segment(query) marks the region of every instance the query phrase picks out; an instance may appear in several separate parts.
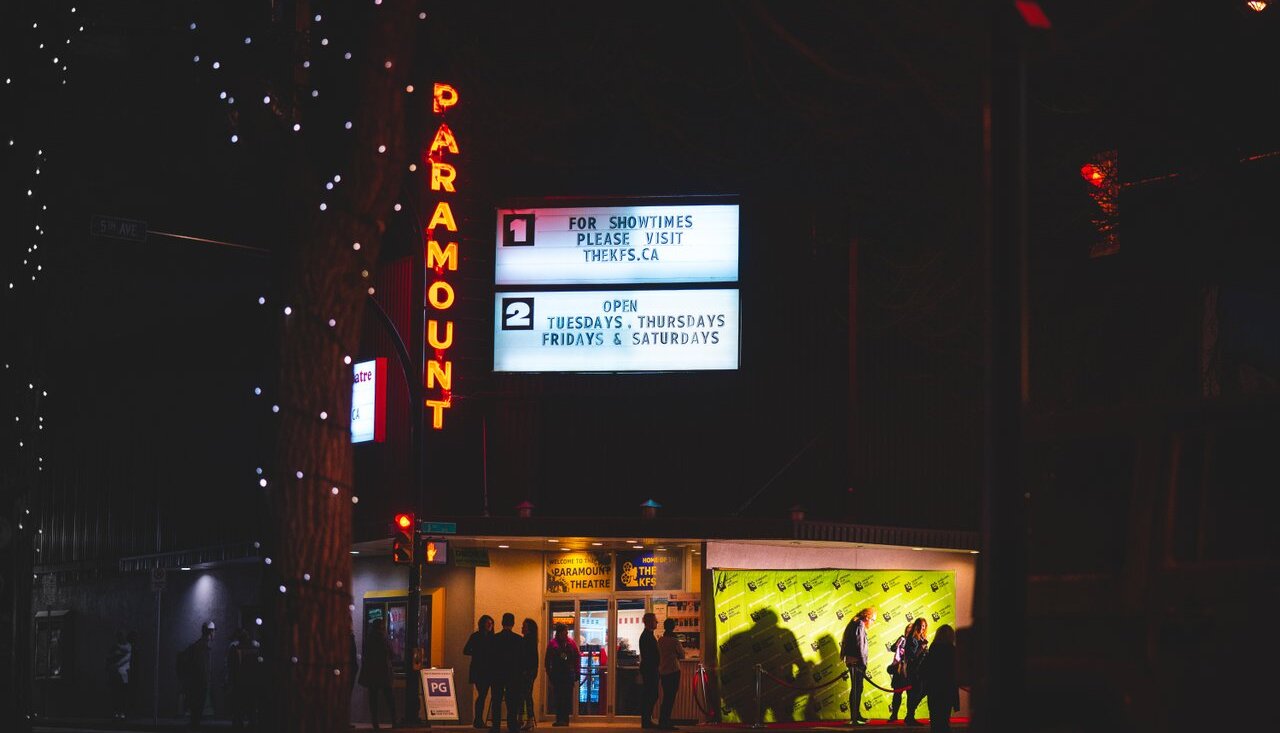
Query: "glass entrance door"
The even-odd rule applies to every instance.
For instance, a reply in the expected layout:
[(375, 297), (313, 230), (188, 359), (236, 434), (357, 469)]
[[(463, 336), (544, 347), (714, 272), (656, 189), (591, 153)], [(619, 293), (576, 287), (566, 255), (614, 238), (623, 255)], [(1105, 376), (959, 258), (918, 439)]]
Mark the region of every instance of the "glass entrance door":
[(578, 714), (585, 716), (600, 716), (609, 714), (609, 667), (610, 633), (609, 600), (584, 599), (579, 601), (579, 616), (580, 647), (582, 654), (582, 681), (578, 695)]
[(646, 611), (646, 602), (644, 598), (618, 598), (616, 602), (615, 623), (617, 642), (614, 658), (615, 680), (615, 710), (617, 715), (639, 715), (641, 711), (641, 696), (642, 680), (640, 674), (639, 638), (643, 628), (643, 617)]
[[(577, 600), (554, 600), (548, 602), (548, 623), (547, 640), (553, 639), (555, 624), (564, 624), (569, 630), (569, 636), (578, 644), (581, 654), (579, 686), (574, 697), (574, 716), (605, 716), (610, 714), (611, 694), (609, 668), (612, 645), (612, 631), (610, 615), (610, 601), (606, 599), (581, 599)], [(548, 685), (547, 704), (549, 711), (554, 709), (551, 685)]]

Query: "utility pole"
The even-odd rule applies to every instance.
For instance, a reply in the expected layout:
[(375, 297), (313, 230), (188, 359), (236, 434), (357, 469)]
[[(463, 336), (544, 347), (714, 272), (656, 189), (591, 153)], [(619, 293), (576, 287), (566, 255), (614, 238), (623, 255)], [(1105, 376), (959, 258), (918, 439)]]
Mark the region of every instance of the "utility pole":
[(1027, 175), (1026, 54), (1030, 36), (1050, 26), (1036, 2), (1017, 4), (996, 0), (987, 4), (988, 48), (983, 116), (985, 226), (984, 247), (987, 271), (985, 422), (985, 476), (982, 499), (982, 542), (975, 616), (981, 647), (974, 689), (974, 723), (983, 731), (1014, 730), (1024, 725), (1027, 615), (1027, 507), (1021, 472), (1024, 354), (1026, 294), (1027, 222)]

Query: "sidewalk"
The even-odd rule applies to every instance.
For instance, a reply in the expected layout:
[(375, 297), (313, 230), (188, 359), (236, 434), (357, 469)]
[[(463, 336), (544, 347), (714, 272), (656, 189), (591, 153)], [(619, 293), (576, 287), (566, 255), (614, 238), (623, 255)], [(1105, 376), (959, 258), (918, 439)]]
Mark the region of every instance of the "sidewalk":
[[(186, 718), (160, 718), (157, 723), (149, 717), (116, 722), (108, 719), (40, 718), (33, 721), (33, 730), (43, 733), (184, 733), (188, 730)], [(853, 730), (849, 724), (835, 721), (815, 721), (809, 722), (771, 723), (757, 729), (745, 724), (726, 724), (712, 723), (678, 726), (681, 731), (703, 731), (707, 733), (730, 733), (734, 731), (823, 731), (827, 732)], [(640, 731), (639, 722), (574, 721), (568, 729), (574, 733), (615, 733), (626, 730)], [(450, 724), (433, 724), (429, 727), (425, 725), (393, 728), (406, 733), (426, 733), (430, 731), (445, 733), (480, 733), (470, 725)], [(900, 720), (890, 727), (884, 719), (877, 719), (855, 729), (928, 731), (927, 722), (919, 728), (906, 728)], [(201, 729), (221, 733), (233, 730), (228, 720), (205, 720)], [(952, 719), (952, 729), (968, 730), (968, 719)], [(553, 729), (548, 721), (539, 724), (537, 730), (548, 733)], [(354, 730), (372, 730), (368, 722), (354, 725)]]

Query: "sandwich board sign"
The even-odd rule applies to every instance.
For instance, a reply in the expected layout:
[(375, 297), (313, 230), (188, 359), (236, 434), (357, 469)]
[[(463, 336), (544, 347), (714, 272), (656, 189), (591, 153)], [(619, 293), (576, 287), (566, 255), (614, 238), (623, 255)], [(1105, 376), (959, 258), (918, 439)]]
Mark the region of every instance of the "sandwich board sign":
[(427, 720), (459, 720), (456, 698), (454, 680), (454, 670), (450, 668), (425, 668), (420, 670), (421, 681)]

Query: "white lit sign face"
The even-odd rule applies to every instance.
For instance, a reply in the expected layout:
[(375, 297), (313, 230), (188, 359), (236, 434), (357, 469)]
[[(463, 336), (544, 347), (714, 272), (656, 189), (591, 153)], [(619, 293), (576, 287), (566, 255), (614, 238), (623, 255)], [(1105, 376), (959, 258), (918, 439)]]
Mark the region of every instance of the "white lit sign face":
[(737, 205), (677, 205), (508, 209), (498, 209), (497, 223), (496, 284), (501, 285), (676, 283), (703, 282), (735, 282), (738, 278), (739, 211)]
[(353, 368), (353, 382), (351, 416), (351, 439), (353, 443), (373, 441), (382, 442), (385, 437), (385, 408), (386, 358), (380, 358), (370, 361), (356, 363)]
[(731, 370), (739, 368), (739, 293), (737, 289), (702, 289), (690, 290), (597, 291), (593, 292), (498, 292), (495, 296), (495, 372), (627, 372), (705, 370)]

